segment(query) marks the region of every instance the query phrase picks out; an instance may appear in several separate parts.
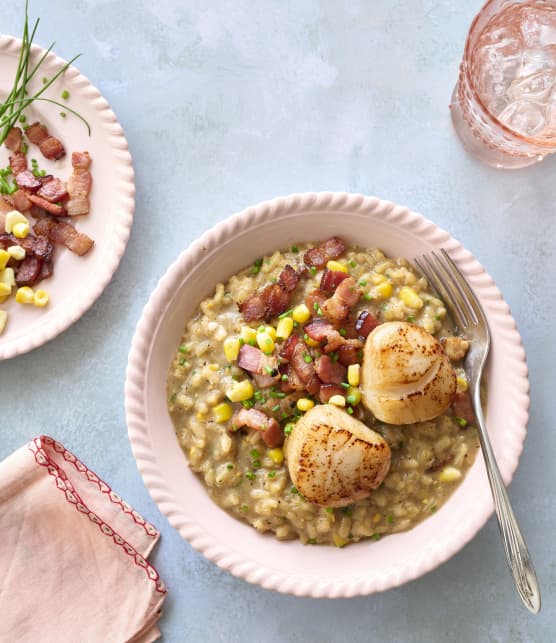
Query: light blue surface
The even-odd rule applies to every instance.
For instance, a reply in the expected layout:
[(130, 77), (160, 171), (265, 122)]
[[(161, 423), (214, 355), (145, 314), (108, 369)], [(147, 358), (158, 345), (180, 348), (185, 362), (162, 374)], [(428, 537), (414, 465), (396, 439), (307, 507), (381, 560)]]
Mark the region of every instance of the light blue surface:
[[(555, 640), (556, 433), (554, 429), (555, 355), (555, 318), (556, 157), (535, 167), (508, 174), (482, 166), (466, 155), (451, 129), (448, 104), (468, 27), (481, 2), (423, 0), (203, 2), (111, 0), (31, 0), (31, 15), (41, 15), (39, 42), (44, 46), (57, 39), (56, 52), (66, 58), (83, 51), (79, 66), (109, 101), (125, 130), (134, 159), (137, 184), (136, 217), (128, 249), (115, 278), (92, 309), (68, 331), (39, 350), (0, 364), (0, 408), (2, 412), (0, 460), (39, 432), (50, 433), (65, 444), (163, 532), (154, 561), (170, 590), (161, 626), (164, 641), (285, 641), (289, 642), (446, 641), (541, 642)], [(531, 416), (525, 449), (510, 492), (538, 571), (544, 605), (539, 617), (530, 616), (520, 604), (508, 572), (493, 518), (465, 549), (440, 568), (404, 587), (373, 597), (334, 601), (301, 599), (274, 594), (231, 577), (191, 549), (170, 526), (149, 497), (131, 455), (123, 411), (124, 372), (131, 338), (147, 297), (176, 255), (211, 225), (246, 206), (279, 195), (308, 190), (346, 190), (381, 196), (420, 211), (463, 242), (490, 271), (511, 307), (524, 341), (531, 379)], [(3, 3), (1, 31), (16, 35), (21, 33), (22, 2)]]

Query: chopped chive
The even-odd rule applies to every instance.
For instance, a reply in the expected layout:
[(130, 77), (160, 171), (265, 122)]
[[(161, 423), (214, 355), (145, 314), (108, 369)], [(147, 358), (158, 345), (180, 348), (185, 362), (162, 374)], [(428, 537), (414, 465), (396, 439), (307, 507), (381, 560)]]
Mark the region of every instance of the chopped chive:
[(290, 490), (291, 493), (294, 494), (299, 494), (299, 492), (297, 488), (298, 487), (292, 486)]
[(406, 319), (406, 321), (410, 323), (414, 323), (415, 321), (415, 317), (413, 316), (408, 316)]
[(340, 327), (339, 332), (342, 337), (345, 337), (347, 334), (347, 332), (345, 328), (341, 328)]
[(60, 117), (65, 118), (66, 118), (67, 114), (67, 113), (62, 111), (59, 113)]
[(367, 284), (367, 280), (363, 279), (359, 280), (359, 285), (362, 286), (366, 286)]
[(66, 100), (69, 99), (70, 95), (69, 91), (64, 89), (61, 95), (62, 99)]
[(276, 475), (276, 471), (271, 471), (268, 473), (268, 477), (270, 478), (274, 478)]
[(238, 341), (239, 341), (239, 343), (240, 347), (244, 345), (245, 344), (245, 340), (244, 339), (240, 337)]
[(250, 456), (253, 458), (257, 458), (260, 457), (260, 454), (258, 450), (256, 449), (252, 449), (250, 452)]
[(350, 387), (349, 383), (345, 382), (342, 382), (341, 385), (342, 387), (346, 388), (346, 389)]
[(256, 474), (253, 472), (247, 472), (245, 475), (246, 478), (250, 480), (254, 480), (256, 478)]
[(299, 253), (299, 248), (297, 246), (293, 245), (291, 248), (291, 252), (296, 254)]
[(179, 364), (180, 366), (184, 366), (186, 362), (185, 358), (183, 358), (179, 360)]
[(275, 391), (271, 391), (269, 394), (269, 397), (273, 398), (277, 398), (281, 399), (286, 397), (286, 394), (282, 392)]
[(231, 470), (235, 467), (234, 466), (232, 463), (228, 463), (227, 465), (227, 469), (230, 470)]
[(353, 394), (349, 394), (348, 396), (347, 394), (346, 401), (349, 403), (347, 404), (355, 405), (356, 403), (356, 396)]
[(392, 523), (394, 522), (394, 517), (391, 515), (387, 515), (386, 517), (386, 521), (391, 524)]
[(288, 380), (289, 379), (287, 374), (284, 374), (281, 376), (281, 380), (287, 382)]
[(310, 268), (310, 272), (312, 276), (316, 275), (317, 271), (317, 268), (315, 266), (311, 266)]
[(253, 460), (252, 463), (253, 468), (258, 469), (256, 468), (260, 468), (261, 464), (260, 460), (256, 459), (258, 460)]
[(25, 115), (21, 115), (19, 119), (20, 124), (21, 123), (25, 123), (26, 121), (26, 117)]
[(267, 374), (272, 376), (274, 373), (275, 369), (268, 365), (266, 365), (265, 364), (264, 369)]
[(348, 262), (351, 268), (355, 268), (358, 265), (356, 261), (352, 259)]
[(329, 507), (330, 508), (326, 508), (326, 512), (332, 514), (333, 514), (334, 510), (333, 508)]
[(438, 321), (441, 321), (441, 317), (439, 315), (435, 315), (434, 319)]
[(242, 406), (247, 409), (253, 408), (254, 404), (255, 404), (254, 400), (250, 399), (249, 400), (245, 400), (241, 402)]
[(381, 534), (377, 533), (373, 534), (370, 538), (376, 541), (380, 540), (381, 538)]
[(353, 508), (349, 506), (347, 507), (343, 507), (341, 510), (341, 512), (345, 515), (351, 516), (353, 513)]
[(313, 545), (317, 544), (317, 540), (315, 538), (311, 538), (307, 540), (308, 544)]
[(306, 354), (303, 357), (304, 361), (307, 363), (311, 363), (313, 360), (311, 356), (312, 355)]
[(188, 349), (189, 350), (187, 346), (185, 345), (181, 345), (178, 350), (182, 353), (187, 353)]
[(371, 301), (373, 298), (371, 294), (369, 293), (365, 293), (364, 295), (364, 299), (368, 301)]
[(175, 393), (170, 396), (170, 402), (173, 403), (177, 400), (176, 399), (177, 393), (176, 395)]
[(337, 352), (332, 352), (328, 354), (332, 362), (334, 363), (338, 361), (339, 356)]
[(48, 81), (48, 79), (45, 75), (42, 79), (43, 84), (46, 84)]
[(284, 319), (284, 318), (289, 316), (292, 313), (293, 309), (289, 309), (278, 316), (278, 319)]
[(245, 513), (246, 512), (247, 512), (249, 508), (248, 505), (244, 504), (241, 507), (241, 511)]
[(313, 304), (313, 308), (316, 312), (318, 310), (319, 306), (318, 302), (315, 301)]
[(258, 333), (262, 333), (265, 332), (265, 327), (266, 326), (262, 325), (258, 327), (257, 330)]
[(248, 339), (248, 344), (252, 346), (256, 346), (256, 340), (252, 339), (251, 339), (249, 341)]
[(351, 415), (355, 412), (354, 411), (352, 407), (350, 405), (347, 409), (347, 413)]
[(434, 503), (430, 508), (430, 510), (429, 510), (431, 513), (436, 511), (437, 507)]
[(293, 424), (291, 423), (289, 423), (285, 425), (284, 429), (284, 433), (285, 435), (289, 435), (292, 432), (293, 428)]
[(280, 410), (280, 408), (281, 408), (279, 404), (278, 404), (271, 408), (272, 412), (276, 412)]

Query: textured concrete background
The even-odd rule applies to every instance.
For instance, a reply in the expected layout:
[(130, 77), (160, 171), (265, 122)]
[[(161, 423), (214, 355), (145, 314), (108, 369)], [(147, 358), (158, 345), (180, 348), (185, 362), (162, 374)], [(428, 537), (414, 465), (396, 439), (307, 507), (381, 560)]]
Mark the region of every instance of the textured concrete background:
[[(468, 26), (481, 3), (452, 0), (271, 1), (85, 0), (31, 0), (31, 14), (41, 16), (40, 44), (57, 40), (56, 52), (66, 58), (83, 51), (79, 66), (111, 103), (127, 134), (137, 173), (137, 211), (129, 247), (115, 278), (92, 309), (66, 333), (34, 352), (0, 364), (0, 408), (2, 412), (0, 460), (39, 432), (51, 433), (77, 454), (163, 532), (154, 561), (170, 589), (161, 626), (164, 641), (280, 641), (295, 642), (378, 641), (552, 641), (556, 624), (555, 509), (554, 348), (556, 156), (534, 168), (505, 173), (487, 168), (467, 157), (453, 134), (447, 108)], [(523, 337), (531, 373), (532, 401), (528, 440), (510, 492), (537, 567), (544, 598), (543, 612), (534, 618), (521, 607), (505, 564), (496, 525), (493, 519), (465, 549), (438, 570), (406, 586), (381, 595), (330, 602), (277, 595), (236, 580), (193, 551), (168, 524), (148, 496), (130, 452), (123, 412), (124, 373), (131, 336), (149, 293), (178, 253), (211, 225), (246, 206), (271, 197), (306, 190), (346, 190), (378, 195), (421, 211), (464, 243), (493, 275), (511, 307)], [(22, 1), (3, 3), (1, 31), (17, 35), (21, 32)]]

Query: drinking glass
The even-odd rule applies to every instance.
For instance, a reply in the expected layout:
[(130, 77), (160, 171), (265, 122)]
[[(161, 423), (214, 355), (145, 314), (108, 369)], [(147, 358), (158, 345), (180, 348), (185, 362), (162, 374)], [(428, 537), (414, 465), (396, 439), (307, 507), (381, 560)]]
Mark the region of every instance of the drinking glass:
[(474, 19), (467, 37), (458, 79), (450, 106), (453, 125), (465, 148), (481, 161), (498, 168), (513, 169), (528, 166), (543, 160), (545, 156), (556, 151), (556, 0), (489, 0)]

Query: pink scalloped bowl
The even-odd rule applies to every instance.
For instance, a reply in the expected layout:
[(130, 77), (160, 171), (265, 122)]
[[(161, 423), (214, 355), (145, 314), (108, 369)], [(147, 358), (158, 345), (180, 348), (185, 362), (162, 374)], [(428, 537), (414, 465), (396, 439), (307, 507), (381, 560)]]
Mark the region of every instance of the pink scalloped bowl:
[(484, 306), (494, 338), (488, 370), (489, 392), (487, 413), (489, 430), (504, 482), (508, 484), (515, 471), (525, 438), (529, 403), (527, 369), (521, 340), (508, 307), (491, 278), (469, 252), (443, 230), (416, 213), (386, 201), (360, 195), (340, 193), (307, 193), (271, 200), (237, 213), (214, 227), (182, 253), (160, 281), (144, 309), (132, 343), (126, 375), (125, 402), (129, 436), (138, 467), (155, 502), (182, 536), (209, 559), (238, 577), (272, 590), (302, 596), (337, 598), (369, 594), (395, 587), (418, 577), (447, 560), (472, 539), (494, 510), (482, 457), (478, 456), (468, 475), (449, 501), (435, 514), (408, 532), (392, 535), (379, 541), (363, 541), (344, 548), (302, 546), (299, 542), (282, 542), (232, 518), (210, 500), (198, 478), (191, 472), (176, 439), (166, 407), (166, 376), (186, 322), (204, 297), (208, 296), (216, 285), (262, 255), (296, 242), (321, 240), (335, 234), (361, 247), (379, 247), (389, 255), (412, 258), (423, 252), (444, 247), (465, 274)]
[[(93, 186), (90, 199), (90, 213), (73, 221), (77, 229), (94, 239), (95, 245), (85, 256), (80, 257), (61, 247), (55, 249), (54, 275), (39, 286), (48, 291), (51, 300), (47, 308), (17, 305), (13, 296), (0, 306), (8, 312), (8, 322), (5, 330), (0, 336), (0, 361), (29, 351), (52, 339), (65, 330), (85, 313), (101, 294), (114, 274), (125, 251), (133, 219), (135, 187), (132, 161), (123, 131), (107, 102), (96, 88), (74, 67), (70, 67), (45, 93), (46, 97), (67, 103), (67, 107), (77, 111), (91, 124), (91, 137), (82, 122), (67, 111), (65, 119), (60, 116), (62, 108), (47, 102), (35, 103), (25, 111), (28, 124), (38, 119), (47, 126), (50, 133), (60, 138), (67, 150), (66, 156), (59, 161), (51, 162), (44, 158), (35, 146), (30, 146), (28, 159), (36, 158), (40, 167), (64, 180), (72, 173), (71, 152), (89, 150), (92, 160)], [(22, 41), (12, 37), (0, 35), (0, 101), (11, 88)], [(47, 56), (31, 86), (35, 91), (42, 87), (42, 77), (52, 77), (66, 62), (51, 52)], [(0, 154), (0, 168), (8, 164), (8, 152), (3, 145)], [(33, 46), (32, 53), (35, 61), (45, 52), (41, 47)], [(70, 93), (69, 99), (65, 102), (60, 96), (65, 89)]]

